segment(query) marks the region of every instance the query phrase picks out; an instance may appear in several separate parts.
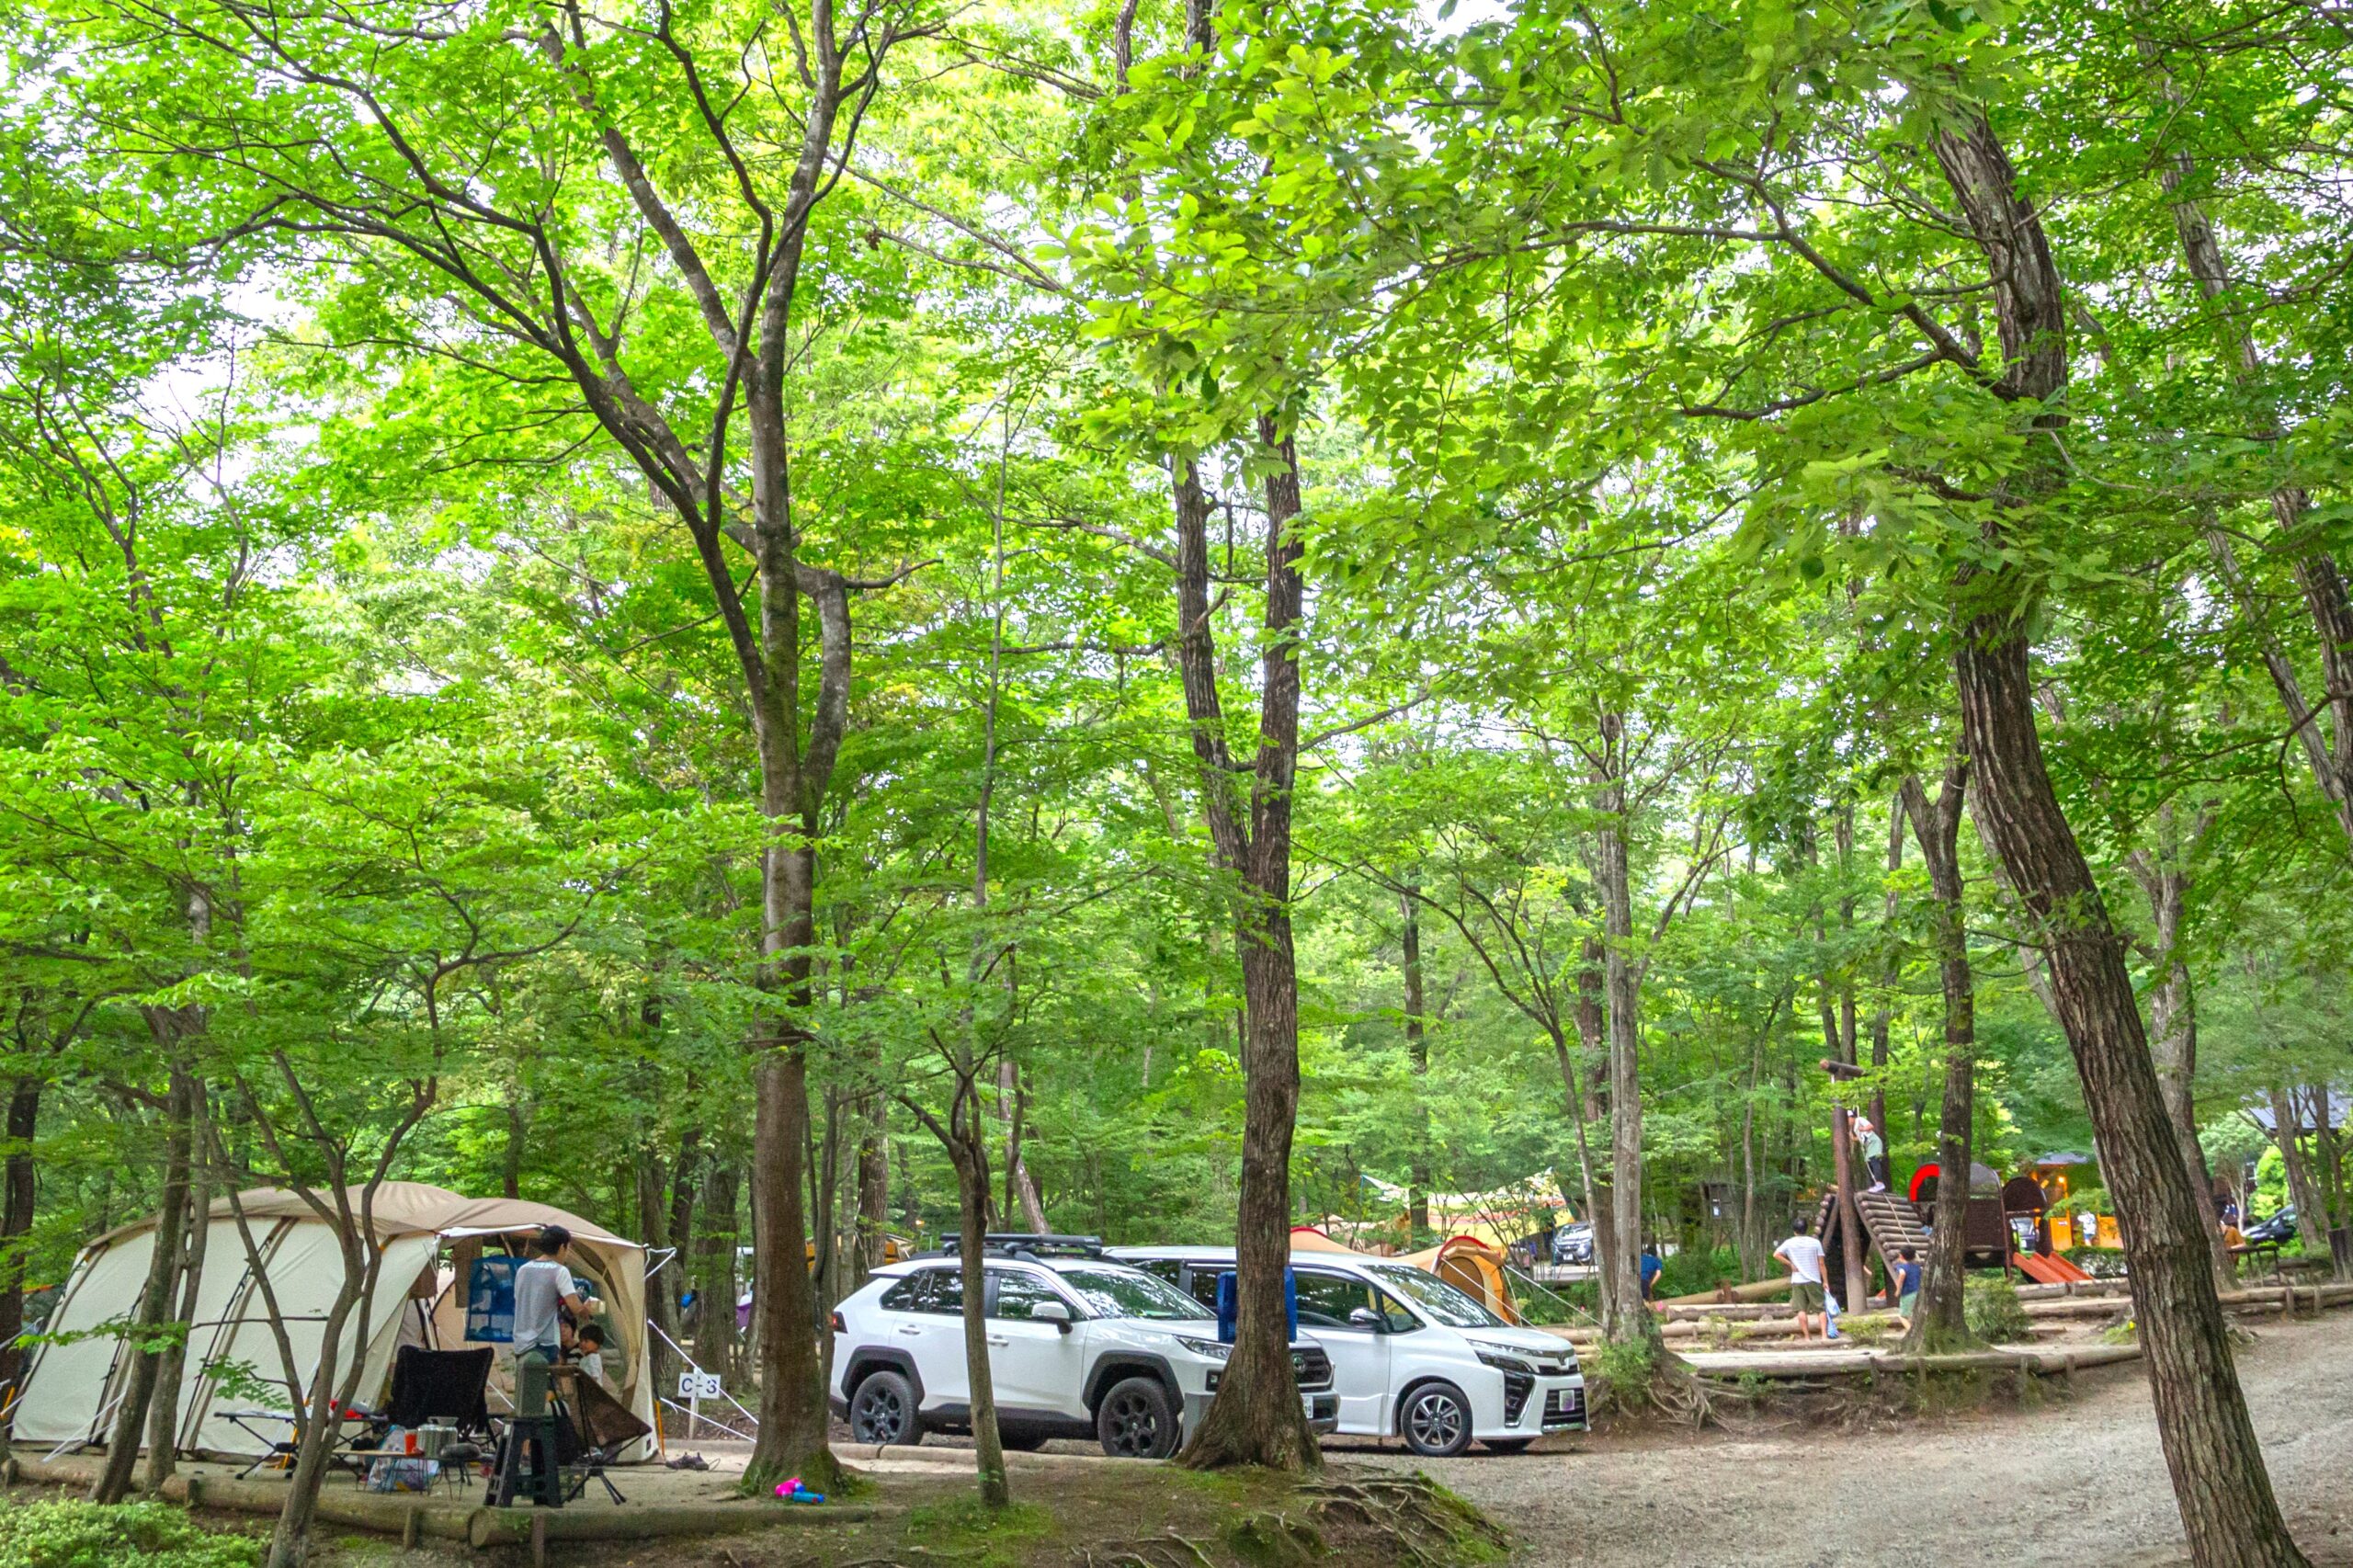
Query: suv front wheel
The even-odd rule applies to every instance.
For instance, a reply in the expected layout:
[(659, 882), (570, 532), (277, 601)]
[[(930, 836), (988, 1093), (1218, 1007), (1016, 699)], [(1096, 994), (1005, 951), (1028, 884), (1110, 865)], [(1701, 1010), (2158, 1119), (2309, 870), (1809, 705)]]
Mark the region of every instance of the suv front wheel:
[(1136, 1375), (1121, 1380), (1108, 1390), (1097, 1409), (1097, 1426), (1098, 1437), (1107, 1455), (1122, 1458), (1163, 1459), (1175, 1449), (1178, 1426), (1167, 1392), (1155, 1379)]
[(1415, 1388), (1406, 1397), (1401, 1409), (1399, 1426), (1409, 1449), (1415, 1454), (1429, 1457), (1453, 1457), (1462, 1452), (1471, 1442), (1472, 1420), (1468, 1399), (1458, 1387), (1447, 1382), (1430, 1382)]
[(854, 1439), (860, 1444), (887, 1445), (911, 1445), (919, 1443), (922, 1435), (915, 1390), (904, 1375), (894, 1370), (883, 1369), (870, 1373), (859, 1382), (849, 1403), (848, 1421)]

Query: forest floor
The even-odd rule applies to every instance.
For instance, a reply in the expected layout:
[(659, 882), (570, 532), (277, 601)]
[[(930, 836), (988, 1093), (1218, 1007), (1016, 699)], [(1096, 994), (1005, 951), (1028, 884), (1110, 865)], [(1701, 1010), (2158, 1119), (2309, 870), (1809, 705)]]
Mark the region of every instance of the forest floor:
[[(1911, 1568), (2024, 1563), (2087, 1568), (2159, 1568), (2187, 1561), (2141, 1365), (2126, 1364), (2031, 1385), (2022, 1403), (2002, 1381), (1941, 1384), (1937, 1412), (1905, 1381), (1733, 1418), (1725, 1429), (1641, 1426), (1545, 1441), (1526, 1454), (1418, 1460), (1392, 1443), (1331, 1439), (1326, 1485), (1347, 1489), (1421, 1471), (1473, 1505), (1510, 1537), (1500, 1552), (1452, 1519), (1414, 1546), (1369, 1527), (1348, 1503), (1270, 1474), (1203, 1476), (1104, 1458), (1089, 1445), (1055, 1443), (1045, 1453), (1008, 1456), (1017, 1509), (992, 1519), (973, 1506), (969, 1448), (937, 1437), (913, 1450), (840, 1449), (869, 1478), (854, 1509), (824, 1520), (780, 1508), (775, 1527), (746, 1533), (631, 1542), (551, 1542), (550, 1560), (567, 1568), (1235, 1568), (1314, 1562), (1322, 1568), (1428, 1568), (1482, 1562), (1606, 1568)], [(2239, 1353), (2239, 1367), (2278, 1495), (2315, 1568), (2353, 1568), (2353, 1311), (2261, 1328)], [(519, 1549), (481, 1552), (436, 1541), (404, 1554), (396, 1541), (323, 1526), (318, 1568), (520, 1568)], [(673, 1453), (699, 1447), (715, 1464), (709, 1473), (633, 1468), (615, 1472), (634, 1505), (715, 1501), (732, 1491), (742, 1446), (672, 1442)], [(1311, 1559), (1271, 1536), (1309, 1520), (1332, 1553)], [(213, 1528), (266, 1531), (266, 1519), (220, 1515)]]
[[(2141, 1364), (2131, 1363), (2075, 1376), (2073, 1392), (2045, 1392), (2029, 1405), (1925, 1416), (1874, 1403), (1830, 1425), (1761, 1420), (1721, 1433), (1660, 1429), (1549, 1441), (1525, 1455), (1417, 1461), (1398, 1451), (1352, 1453), (1346, 1439), (1326, 1446), (1334, 1460), (1423, 1470), (1482, 1508), (1512, 1533), (1514, 1564), (1643, 1568), (1916, 1568), (1920, 1564), (2065, 1564), (2094, 1568), (2154, 1568), (2188, 1561)], [(2301, 1545), (2316, 1565), (2353, 1565), (2353, 1310), (2302, 1324), (2262, 1327), (2237, 1361), (2276, 1492)]]

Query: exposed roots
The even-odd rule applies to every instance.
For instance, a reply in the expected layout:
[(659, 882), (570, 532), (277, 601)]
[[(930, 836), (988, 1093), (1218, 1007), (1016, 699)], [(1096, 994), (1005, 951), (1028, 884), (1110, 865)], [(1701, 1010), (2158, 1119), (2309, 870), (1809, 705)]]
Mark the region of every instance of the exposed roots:
[(1321, 1522), (1358, 1525), (1381, 1534), (1418, 1568), (1446, 1568), (1468, 1556), (1500, 1553), (1509, 1543), (1506, 1532), (1472, 1506), (1424, 1474), (1330, 1479), (1302, 1487), (1312, 1515)]
[(1073, 1560), (1083, 1568), (1215, 1568), (1215, 1563), (1203, 1544), (1172, 1530), (1159, 1537), (1108, 1543), (1078, 1549)]
[(1637, 1340), (1600, 1346), (1588, 1365), (1588, 1385), (1597, 1377), (1608, 1408), (1631, 1415), (1656, 1415), (1677, 1424), (1701, 1427), (1716, 1419), (1711, 1394), (1707, 1382), (1684, 1360), (1655, 1341)]

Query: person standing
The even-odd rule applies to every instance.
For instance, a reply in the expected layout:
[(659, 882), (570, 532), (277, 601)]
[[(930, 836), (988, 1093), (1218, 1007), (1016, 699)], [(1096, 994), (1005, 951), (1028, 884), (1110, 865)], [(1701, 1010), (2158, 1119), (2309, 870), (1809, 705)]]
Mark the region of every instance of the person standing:
[(570, 1266), (573, 1236), (563, 1226), (551, 1224), (543, 1227), (529, 1245), (533, 1256), (517, 1270), (514, 1278), (515, 1316), (512, 1345), (516, 1369), (517, 1414), (529, 1418), (545, 1415), (551, 1368), (563, 1358), (563, 1314), (567, 1309), (581, 1322), (603, 1310), (601, 1301), (576, 1291)]
[(1654, 1244), (1646, 1244), (1642, 1249), (1638, 1265), (1642, 1298), (1646, 1301), (1654, 1299), (1657, 1282), (1664, 1270), (1664, 1263)]
[(1908, 1331), (1921, 1289), (1922, 1268), (1916, 1260), (1915, 1248), (1901, 1248), (1899, 1260), (1891, 1271), (1889, 1289), (1894, 1299), (1897, 1312), (1904, 1329)]
[(1797, 1314), (1800, 1343), (1814, 1336), (1814, 1318), (1821, 1317), (1823, 1335), (1826, 1343), (1828, 1324), (1824, 1305), (1824, 1247), (1810, 1233), (1810, 1221), (1802, 1217), (1793, 1221), (1792, 1233), (1775, 1249), (1774, 1256), (1790, 1267), (1791, 1301)]
[(1853, 1135), (1862, 1153), (1871, 1184), (1868, 1190), (1875, 1193), (1887, 1191), (1888, 1169), (1883, 1138), (1868, 1117), (1858, 1113), (1852, 1120)]

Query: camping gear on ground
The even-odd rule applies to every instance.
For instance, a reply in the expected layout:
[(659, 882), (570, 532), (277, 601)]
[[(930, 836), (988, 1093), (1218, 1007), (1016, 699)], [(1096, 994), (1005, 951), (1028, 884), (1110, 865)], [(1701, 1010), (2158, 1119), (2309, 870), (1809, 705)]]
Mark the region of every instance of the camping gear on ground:
[[(256, 1471), (273, 1463), (290, 1469), (300, 1447), (294, 1436), (293, 1416), (288, 1412), (259, 1410), (220, 1411), (220, 1417), (248, 1437), (252, 1443), (240, 1452), (255, 1453), (251, 1462), (237, 1473), (235, 1480), (247, 1479)], [(381, 1448), (383, 1433), (381, 1423), (371, 1422), (365, 1412), (354, 1408), (337, 1415), (338, 1426), (352, 1419), (369, 1423), (357, 1433), (339, 1433), (326, 1462), (330, 1467), (347, 1470), (364, 1481), (369, 1458)], [(265, 1430), (255, 1423), (276, 1424)], [(274, 1435), (281, 1426), (285, 1429), (282, 1437)]]
[[(627, 1406), (651, 1427), (654, 1407), (642, 1247), (556, 1208), (522, 1200), (472, 1199), (424, 1183), (385, 1182), (369, 1203), (382, 1264), (368, 1320), (347, 1324), (339, 1364), (326, 1371), (338, 1383), (357, 1361), (358, 1400), (382, 1405), (396, 1352), (404, 1344), (454, 1350), (473, 1343), (467, 1330), (475, 1261), (518, 1253), (543, 1224), (561, 1224), (574, 1233), (575, 1269), (596, 1278), (608, 1331), (607, 1358)], [(309, 1378), (318, 1363), (325, 1318), (344, 1281), (338, 1230), (297, 1193), (266, 1188), (219, 1199), (210, 1206), (207, 1257), (182, 1379), (177, 1447), (184, 1452), (266, 1460), (290, 1441), (290, 1417), (244, 1406), (233, 1412), (208, 1368), (242, 1364), (266, 1382), (282, 1382), (283, 1364), (263, 1293), (247, 1264), (240, 1212), (274, 1294), (297, 1369)], [(85, 1246), (51, 1318), (50, 1333), (73, 1337), (43, 1344), (33, 1351), (12, 1426), (17, 1440), (52, 1449), (100, 1443), (134, 1358), (110, 1324), (144, 1286), (156, 1231), (153, 1217), (111, 1232)], [(642, 1458), (651, 1447), (641, 1438), (628, 1458)], [(360, 1212), (362, 1194), (348, 1194), (351, 1212)], [(450, 1267), (436, 1266), (446, 1247)]]
[(428, 1492), (441, 1467), (439, 1460), (418, 1455), (415, 1431), (392, 1426), (384, 1435), (380, 1456), (369, 1462), (362, 1484), (371, 1493)]

